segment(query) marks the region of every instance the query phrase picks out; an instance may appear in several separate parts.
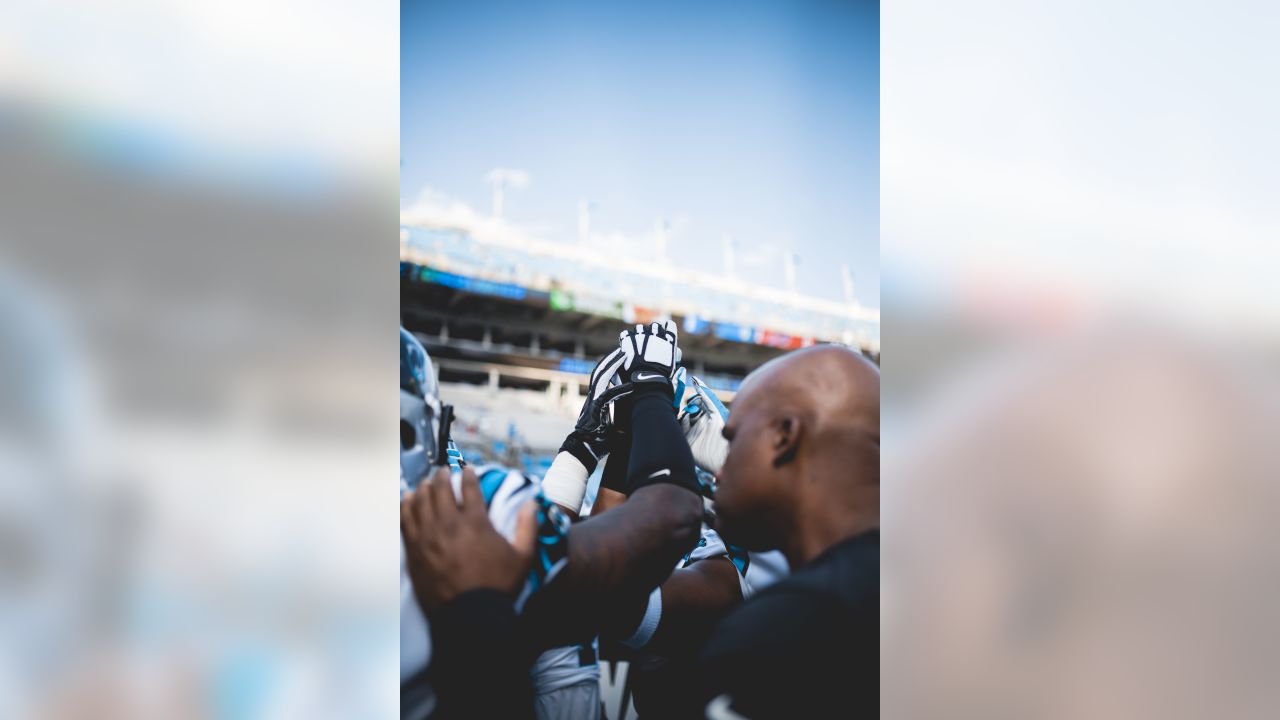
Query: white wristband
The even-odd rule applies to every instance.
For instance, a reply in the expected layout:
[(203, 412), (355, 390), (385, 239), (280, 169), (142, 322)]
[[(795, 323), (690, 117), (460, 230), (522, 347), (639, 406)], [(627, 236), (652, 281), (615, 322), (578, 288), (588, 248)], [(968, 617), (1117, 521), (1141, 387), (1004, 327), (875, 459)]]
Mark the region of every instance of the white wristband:
[(584, 465), (568, 451), (560, 451), (542, 478), (542, 488), (544, 495), (553, 502), (576, 513), (580, 510), (585, 495), (589, 473)]
[(642, 619), (637, 629), (632, 636), (622, 641), (623, 644), (634, 649), (640, 649), (650, 641), (655, 633), (660, 621), (662, 608), (661, 601), (661, 588), (657, 587), (652, 591)]

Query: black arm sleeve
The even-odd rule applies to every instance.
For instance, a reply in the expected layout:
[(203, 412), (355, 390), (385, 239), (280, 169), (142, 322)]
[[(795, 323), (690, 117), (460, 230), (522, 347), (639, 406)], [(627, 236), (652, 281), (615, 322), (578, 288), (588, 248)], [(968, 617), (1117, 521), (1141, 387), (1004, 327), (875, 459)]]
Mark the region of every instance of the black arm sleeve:
[[(621, 506), (573, 525), (569, 534), (568, 563), (555, 580), (529, 598), (520, 619), (534, 648), (541, 649), (586, 640), (599, 633), (611, 610), (621, 602), (642, 601), (653, 588), (665, 580), (681, 557), (696, 544), (701, 525), (702, 509), (691, 452), (676, 420), (669, 390), (665, 395), (660, 388), (639, 390), (632, 409), (631, 451), (625, 491), (629, 497)], [(605, 470), (621, 465), (612, 454)]]
[(631, 452), (631, 436), (627, 434), (616, 438), (612, 444), (602, 472), (601, 487), (621, 493), (625, 493), (627, 489), (627, 481)]
[(497, 590), (481, 589), (461, 594), (432, 613), (430, 619), (434, 647), (431, 673), (439, 704), (439, 718), (534, 718), (533, 691), (529, 675), (530, 659), (519, 633), (511, 597)]
[(699, 488), (691, 451), (676, 419), (670, 395), (649, 385), (637, 391), (632, 410), (632, 440), (625, 491), (628, 496), (644, 486), (660, 483), (673, 484), (699, 494)]

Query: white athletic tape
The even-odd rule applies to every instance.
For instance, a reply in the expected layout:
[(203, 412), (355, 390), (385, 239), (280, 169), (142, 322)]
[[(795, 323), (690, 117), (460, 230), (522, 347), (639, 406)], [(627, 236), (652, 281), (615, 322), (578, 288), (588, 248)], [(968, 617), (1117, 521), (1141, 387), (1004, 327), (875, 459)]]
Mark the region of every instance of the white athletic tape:
[(586, 491), (589, 474), (583, 464), (568, 451), (560, 451), (543, 477), (542, 488), (544, 495), (553, 502), (576, 513), (580, 510)]

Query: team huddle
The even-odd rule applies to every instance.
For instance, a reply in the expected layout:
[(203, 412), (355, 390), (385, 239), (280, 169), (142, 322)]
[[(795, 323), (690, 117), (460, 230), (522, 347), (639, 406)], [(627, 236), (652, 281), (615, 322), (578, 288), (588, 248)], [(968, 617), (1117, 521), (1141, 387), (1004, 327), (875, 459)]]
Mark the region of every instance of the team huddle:
[[(730, 413), (711, 390), (682, 366), (677, 327), (669, 321), (622, 330), (618, 347), (596, 363), (577, 422), (541, 480), (507, 468), (469, 466), (448, 437), (452, 410), (440, 400), (430, 359), (417, 339), (401, 328), (401, 718), (527, 718), (576, 720), (601, 718), (599, 648), (602, 640), (634, 650), (631, 684), (636, 710), (642, 718), (751, 718), (879, 715), (879, 370), (862, 356), (841, 346), (819, 346), (787, 354), (762, 366), (744, 380)], [(588, 480), (599, 466), (602, 479), (589, 515), (581, 518)]]

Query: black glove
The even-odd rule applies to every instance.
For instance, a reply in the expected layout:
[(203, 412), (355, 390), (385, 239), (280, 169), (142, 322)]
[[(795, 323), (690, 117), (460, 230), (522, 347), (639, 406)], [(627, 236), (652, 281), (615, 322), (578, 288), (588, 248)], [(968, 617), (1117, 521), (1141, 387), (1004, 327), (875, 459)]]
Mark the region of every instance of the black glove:
[(573, 455), (586, 469), (589, 474), (594, 471), (601, 457), (607, 454), (612, 421), (610, 404), (631, 393), (633, 388), (625, 382), (621, 373), (625, 360), (625, 353), (619, 349), (604, 356), (592, 371), (587, 394), (574, 429), (566, 438), (559, 450)]

